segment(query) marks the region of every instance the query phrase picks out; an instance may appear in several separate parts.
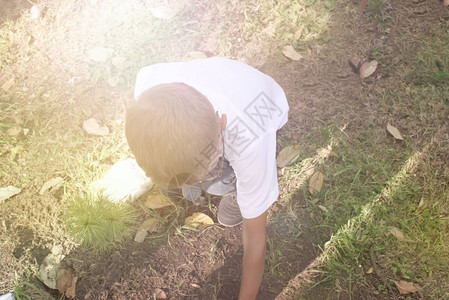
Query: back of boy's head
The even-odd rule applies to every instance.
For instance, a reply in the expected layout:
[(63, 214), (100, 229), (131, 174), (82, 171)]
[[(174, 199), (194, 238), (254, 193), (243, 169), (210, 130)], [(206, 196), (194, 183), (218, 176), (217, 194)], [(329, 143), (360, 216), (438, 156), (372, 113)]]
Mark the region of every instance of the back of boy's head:
[[(175, 177), (184, 174), (191, 174), (193, 178), (202, 178), (213, 163), (210, 159), (214, 159), (217, 155), (217, 150), (219, 146), (220, 126), (212, 106), (206, 97), (193, 88), (183, 83), (169, 83), (155, 86), (145, 91), (132, 106), (127, 109), (125, 130), (127, 140), (131, 150), (135, 156), (138, 164), (155, 183), (164, 186), (168, 185)], [(216, 155), (209, 155), (214, 151)]]

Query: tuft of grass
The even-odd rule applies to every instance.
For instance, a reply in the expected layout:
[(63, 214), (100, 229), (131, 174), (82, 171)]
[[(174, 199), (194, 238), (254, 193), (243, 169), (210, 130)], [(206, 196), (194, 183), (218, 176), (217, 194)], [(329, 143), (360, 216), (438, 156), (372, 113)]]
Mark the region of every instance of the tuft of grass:
[[(15, 280), (14, 284), (13, 295), (14, 299), (19, 300), (30, 300), (38, 298), (39, 299), (44, 299), (44, 298), (49, 296), (48, 294), (44, 295), (43, 293), (37, 286), (30, 282), (30, 275), (28, 271), (27, 277), (22, 281), (19, 281), (19, 277), (17, 273), (15, 273)], [(50, 298), (53, 299), (55, 298)]]
[(120, 242), (130, 237), (129, 227), (136, 222), (136, 218), (132, 209), (124, 204), (110, 202), (104, 195), (83, 195), (79, 194), (69, 201), (64, 214), (63, 219), (67, 226), (70, 234), (83, 245), (88, 247), (97, 252), (105, 252), (117, 247)]

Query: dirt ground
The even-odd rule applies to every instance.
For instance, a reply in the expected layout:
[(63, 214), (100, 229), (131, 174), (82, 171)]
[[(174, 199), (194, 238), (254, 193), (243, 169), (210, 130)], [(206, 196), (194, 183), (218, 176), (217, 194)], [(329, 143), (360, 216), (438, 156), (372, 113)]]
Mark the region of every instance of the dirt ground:
[[(419, 127), (404, 126), (411, 121), (401, 114), (400, 108), (387, 111), (382, 104), (382, 89), (393, 84), (392, 77), (396, 80), (419, 80), (415, 66), (416, 62), (409, 59), (416, 46), (415, 41), (427, 37), (430, 27), (447, 26), (449, 10), (443, 10), (440, 2), (435, 0), (416, 1), (389, 1), (384, 7), (389, 18), (382, 23), (385, 27), (381, 28), (370, 18), (365, 15), (355, 21), (346, 17), (346, 7), (356, 5), (356, 1), (336, 5), (333, 17), (332, 37), (324, 52), (312, 59), (290, 61), (274, 49), (260, 69), (270, 75), (285, 89), (290, 106), (289, 122), (279, 133), (279, 137), (291, 143), (301, 141), (308, 132), (324, 125), (336, 124), (351, 137), (360, 128), (371, 128), (385, 134), (384, 125), (394, 116), (404, 134), (412, 135), (411, 129), (420, 131)], [(242, 253), (241, 226), (231, 229), (214, 226), (198, 232), (193, 231), (182, 235), (174, 234), (168, 237), (148, 239), (140, 245), (130, 240), (108, 255), (98, 255), (81, 248), (74, 248), (71, 242), (64, 239), (64, 233), (58, 216), (61, 212), (51, 207), (51, 201), (58, 202), (64, 191), (58, 190), (47, 196), (37, 195), (37, 191), (43, 180), (36, 180), (33, 184), (36, 188), (13, 199), (17, 208), (29, 211), (28, 216), (37, 220), (41, 224), (32, 226), (19, 218), (25, 218), (6, 205), (0, 207), (1, 214), (12, 216), (2, 226), (3, 234), (9, 232), (0, 250), (2, 261), (10, 262), (3, 267), (12, 272), (17, 265), (25, 261), (39, 265), (51, 249), (51, 245), (56, 241), (73, 249), (63, 262), (78, 278), (76, 294), (78, 299), (152, 299), (155, 289), (162, 289), (169, 299), (236, 299), (239, 290)], [(330, 239), (315, 228), (315, 220), (307, 209), (307, 204), (298, 192), (293, 200), (300, 204), (293, 213), (283, 204), (275, 204), (270, 210), (270, 220), (267, 232), (273, 245), (284, 245), (280, 268), (270, 273), (267, 266), (258, 299), (297, 299), (302, 284), (306, 283), (310, 275), (306, 271), (314, 268), (320, 253), (318, 246)], [(348, 65), (348, 59), (355, 55), (370, 57), (375, 52), (381, 52), (384, 58), (375, 75), (362, 82)], [(371, 277), (364, 286), (356, 286), (351, 299), (391, 299), (391, 295), (379, 295), (374, 289), (382, 280)], [(27, 1), (8, 2), (6, 6), (0, 7), (0, 16), (17, 16), (18, 8), (30, 8)], [(324, 285), (301, 293), (301, 299), (325, 299), (329, 292)], [(347, 294), (335, 292), (330, 299), (349, 299)], [(189, 209), (210, 214), (207, 205)], [(316, 148), (304, 144), (304, 153), (314, 154)], [(430, 139), (430, 135), (421, 131), (422, 144)], [(401, 150), (399, 145), (391, 142), (389, 148)], [(37, 287), (47, 289), (37, 281), (30, 279)], [(396, 299), (420, 299), (417, 297), (402, 297), (398, 295)], [(393, 71), (393, 66), (410, 73)], [(412, 34), (412, 38), (403, 36), (405, 32)], [(51, 236), (44, 230), (51, 227)], [(53, 291), (47, 290), (50, 295), (57, 296)], [(100, 107), (107, 100), (100, 100)]]

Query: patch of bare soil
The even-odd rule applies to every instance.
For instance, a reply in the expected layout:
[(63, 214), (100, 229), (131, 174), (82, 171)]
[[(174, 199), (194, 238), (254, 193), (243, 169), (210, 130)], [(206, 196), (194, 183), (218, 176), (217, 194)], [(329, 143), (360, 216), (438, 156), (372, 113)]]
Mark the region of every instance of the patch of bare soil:
[[(219, 226), (214, 226), (199, 232), (191, 232), (184, 235), (173, 235), (166, 239), (147, 239), (141, 244), (130, 241), (119, 249), (107, 255), (97, 255), (89, 251), (78, 249), (74, 250), (64, 262), (69, 269), (80, 278), (77, 284), (77, 297), (81, 299), (150, 299), (157, 290), (163, 290), (168, 299), (236, 299), (238, 295), (243, 251), (241, 240), (241, 225), (234, 228), (223, 228)], [(269, 236), (275, 248), (288, 240), (293, 240), (300, 230), (304, 233), (283, 252), (279, 262), (280, 267), (266, 274), (257, 299), (274, 299), (294, 273), (304, 269), (318, 254), (313, 244), (319, 242), (307, 224), (308, 218), (304, 215), (299, 225), (288, 217), (286, 212), (281, 209), (277, 213), (276, 226), (269, 226)], [(204, 213), (209, 213), (205, 207)]]

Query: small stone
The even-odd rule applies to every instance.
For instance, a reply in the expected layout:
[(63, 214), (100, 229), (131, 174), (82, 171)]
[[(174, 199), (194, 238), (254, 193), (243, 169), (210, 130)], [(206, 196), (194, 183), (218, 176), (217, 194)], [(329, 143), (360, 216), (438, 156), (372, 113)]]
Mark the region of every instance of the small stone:
[(141, 230), (138, 230), (135, 236), (134, 241), (138, 243), (142, 243), (145, 239), (148, 234), (148, 231), (144, 229), (139, 229)]

